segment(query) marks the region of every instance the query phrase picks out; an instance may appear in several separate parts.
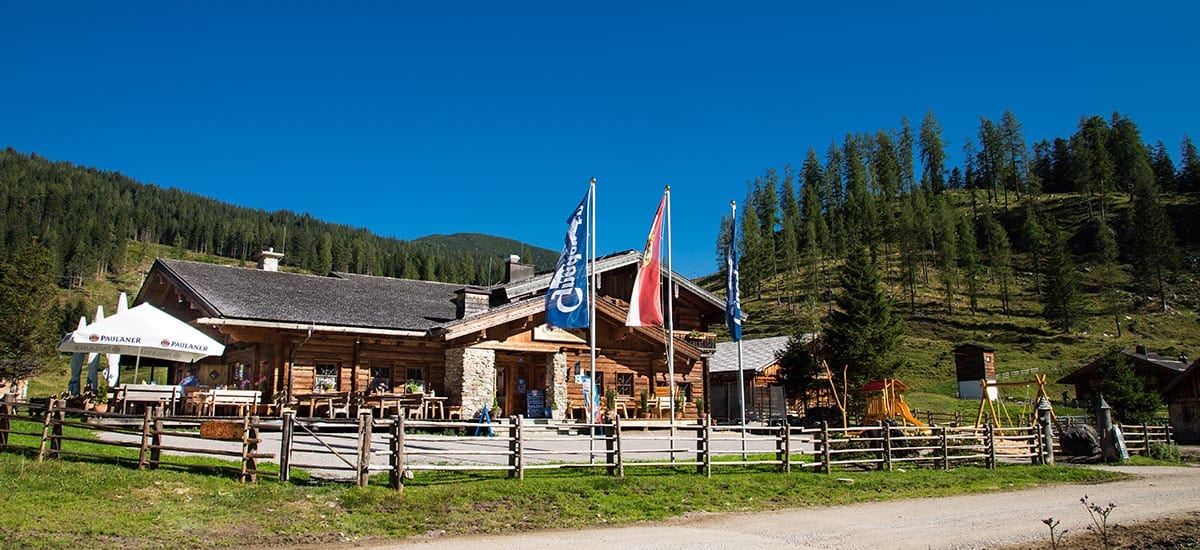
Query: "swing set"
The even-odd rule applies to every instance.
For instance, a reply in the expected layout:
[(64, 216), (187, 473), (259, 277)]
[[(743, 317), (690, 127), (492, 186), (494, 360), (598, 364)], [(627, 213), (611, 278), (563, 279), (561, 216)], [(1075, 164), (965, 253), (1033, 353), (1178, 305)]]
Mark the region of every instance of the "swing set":
[[(1029, 413), (1030, 403), (1038, 403), (1043, 397), (1048, 404), (1053, 404), (1046, 391), (1047, 375), (1035, 375), (1033, 380), (1013, 382), (997, 382), (981, 379), (982, 395), (975, 425), (976, 429), (982, 426), (985, 414), (988, 414), (988, 422), (997, 430), (1002, 429), (1004, 425), (995, 403), (999, 400), (999, 387), (1024, 387), (1028, 390), (1032, 385), (1037, 384), (1037, 395), (1031, 400), (1027, 399), (1023, 407), (1021, 414)], [(1015, 425), (1001, 401), (999, 408), (1010, 425)], [(1053, 422), (1058, 426), (1058, 420), (1051, 405), (1050, 415)], [(995, 388), (995, 398), (993, 394), (992, 388)]]

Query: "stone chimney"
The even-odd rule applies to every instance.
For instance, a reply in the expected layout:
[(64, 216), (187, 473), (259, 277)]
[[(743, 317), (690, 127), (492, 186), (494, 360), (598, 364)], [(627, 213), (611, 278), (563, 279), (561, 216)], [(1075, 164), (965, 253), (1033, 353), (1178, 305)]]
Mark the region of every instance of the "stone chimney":
[(487, 311), (490, 307), (490, 292), (484, 289), (475, 287), (465, 287), (456, 291), (456, 319), (463, 319), (470, 316)]
[(535, 269), (534, 265), (521, 263), (521, 258), (517, 255), (509, 255), (506, 259), (506, 268), (505, 283), (512, 283), (530, 278), (535, 275)]
[(1143, 344), (1137, 344), (1135, 348), (1135, 353), (1142, 355), (1147, 355), (1148, 353), (1147, 347)]
[(257, 268), (264, 271), (278, 271), (279, 260), (284, 256), (284, 254), (275, 252), (272, 247), (257, 254), (256, 258), (258, 262)]

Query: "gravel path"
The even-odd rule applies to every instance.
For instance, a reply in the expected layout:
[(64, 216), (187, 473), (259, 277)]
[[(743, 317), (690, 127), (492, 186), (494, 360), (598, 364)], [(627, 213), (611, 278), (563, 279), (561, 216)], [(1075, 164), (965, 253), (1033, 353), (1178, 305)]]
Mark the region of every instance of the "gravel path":
[(616, 527), (547, 531), (495, 536), (445, 537), (374, 545), (370, 548), (473, 549), (520, 548), (573, 550), (627, 548), (662, 549), (808, 548), (827, 549), (982, 548), (1047, 539), (1048, 531), (1040, 520), (1050, 516), (1062, 521), (1060, 528), (1082, 533), (1091, 522), (1079, 499), (1086, 494), (1094, 503), (1118, 505), (1110, 517), (1113, 523), (1131, 523), (1200, 510), (1200, 467), (1103, 467), (1137, 475), (1136, 480), (1088, 485), (1060, 485), (1007, 492), (857, 504), (847, 506), (807, 508), (744, 514), (700, 514), (665, 522)]

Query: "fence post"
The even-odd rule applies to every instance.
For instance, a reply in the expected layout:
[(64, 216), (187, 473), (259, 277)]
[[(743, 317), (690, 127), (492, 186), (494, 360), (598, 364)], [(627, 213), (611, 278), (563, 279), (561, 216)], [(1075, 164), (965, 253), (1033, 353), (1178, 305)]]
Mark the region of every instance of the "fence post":
[(51, 400), (48, 405), (45, 412), (41, 437), (37, 459), (39, 462), (43, 460), (46, 454), (47, 443), (51, 436), (51, 428), (54, 411), (60, 401), (56, 400)]
[(1168, 445), (1172, 445), (1171, 426), (1168, 422), (1165, 426), (1165, 435), (1166, 439), (1165, 443)]
[(151, 441), (149, 465), (151, 469), (157, 469), (161, 458), (161, 446), (163, 442), (163, 421), (161, 417), (153, 417), (153, 428), (151, 434)]
[(55, 408), (51, 430), (50, 449), (49, 456), (56, 459), (59, 458), (59, 452), (62, 447), (63, 424), (65, 420), (65, 416), (66, 402), (61, 400)]
[(296, 413), (294, 410), (285, 410), (282, 415), (282, 422), (280, 448), (280, 462), (279, 466), (280, 470), (280, 481), (290, 481), (290, 465), (294, 434), (294, 428)]
[(996, 465), (996, 459), (995, 436), (994, 429), (991, 423), (985, 424), (985, 429), (987, 449), (987, 468), (991, 469), (995, 469)]
[(258, 425), (260, 420), (257, 416), (252, 417), (244, 416), (243, 437), (243, 451), (241, 475), (240, 482), (246, 482), (253, 483), (257, 481), (257, 455), (259, 440), (259, 429)]
[(405, 419), (403, 415), (391, 415), (392, 425), (392, 429), (390, 445), (390, 455), (391, 469), (389, 473), (389, 487), (399, 492), (404, 491), (403, 480), (405, 472), (404, 469), (405, 462), (404, 458), (405, 434)]
[(1044, 445), (1040, 425), (1035, 424), (1030, 427), (1032, 428), (1034, 440), (1033, 451), (1031, 458), (1031, 464), (1033, 465), (1046, 464), (1046, 456), (1044, 453)]
[(146, 469), (149, 450), (151, 441), (150, 437), (151, 431), (151, 411), (147, 408), (143, 413), (142, 436), (137, 468), (140, 470)]
[(892, 471), (893, 467), (892, 462), (892, 444), (890, 431), (890, 427), (886, 421), (880, 421), (880, 425), (883, 435), (884, 466), (887, 471)]
[(791, 445), (791, 427), (787, 423), (785, 418), (785, 421), (781, 427), (782, 431), (782, 446), (783, 444), (782, 461), (781, 465), (783, 473), (790, 473), (791, 469), (790, 465)]
[(831, 468), (830, 459), (831, 455), (830, 450), (830, 437), (828, 429), (828, 422), (823, 421), (821, 424), (821, 439), (824, 468), (826, 475), (831, 474)]
[(0, 401), (0, 451), (2, 451), (6, 448), (9, 437), (8, 434), (11, 428), (10, 417), (14, 414), (15, 410), (13, 406), (5, 402)]
[(524, 480), (523, 439), (523, 415), (510, 416), (509, 437), (509, 470), (508, 477), (512, 478), (515, 477), (520, 480)]
[(698, 419), (698, 425), (700, 428), (697, 432), (696, 446), (697, 452), (697, 460), (698, 464), (695, 472), (706, 477), (711, 477), (711, 468), (709, 447), (710, 441), (710, 429), (702, 413)]
[(940, 444), (942, 455), (942, 470), (949, 470), (949, 458), (948, 431), (946, 426), (940, 426)]
[(612, 476), (616, 475), (617, 465), (616, 447), (617, 443), (616, 440), (620, 416), (614, 414), (611, 418), (612, 423), (611, 434), (610, 430), (606, 430), (605, 447), (606, 451), (605, 458), (605, 462), (607, 466), (606, 470), (608, 475)]
[(615, 458), (616, 470), (615, 475), (622, 478), (624, 477), (623, 444), (622, 437), (623, 429), (621, 425), (619, 416), (614, 419), (614, 430), (613, 439), (615, 446)]
[(357, 485), (361, 487), (367, 487), (369, 483), (371, 454), (373, 420), (369, 409), (359, 410), (358, 417), (358, 421), (359, 439), (358, 444)]
[(1151, 440), (1149, 428), (1147, 423), (1143, 421), (1142, 425), (1144, 444), (1144, 456), (1150, 456), (1150, 450)]

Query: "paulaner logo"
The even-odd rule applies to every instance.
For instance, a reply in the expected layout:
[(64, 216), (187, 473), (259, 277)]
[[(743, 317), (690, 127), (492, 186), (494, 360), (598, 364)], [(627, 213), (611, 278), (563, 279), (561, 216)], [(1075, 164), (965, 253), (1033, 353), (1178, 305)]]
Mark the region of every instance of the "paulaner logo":
[(127, 336), (114, 336), (93, 334), (88, 337), (91, 342), (128, 344), (141, 344), (141, 337)]
[(202, 345), (176, 341), (172, 341), (168, 339), (162, 339), (161, 344), (164, 348), (174, 349), (178, 349), (192, 351), (206, 352), (208, 349), (208, 345)]
[(583, 258), (578, 252), (578, 237), (579, 229), (582, 224), (582, 216), (585, 205), (581, 204), (574, 213), (568, 232), (568, 242), (564, 250), (564, 256), (566, 260), (555, 273), (550, 284), (550, 302), (555, 309), (564, 313), (570, 313), (579, 308), (584, 302), (583, 290), (575, 286), (577, 271), (577, 263)]

